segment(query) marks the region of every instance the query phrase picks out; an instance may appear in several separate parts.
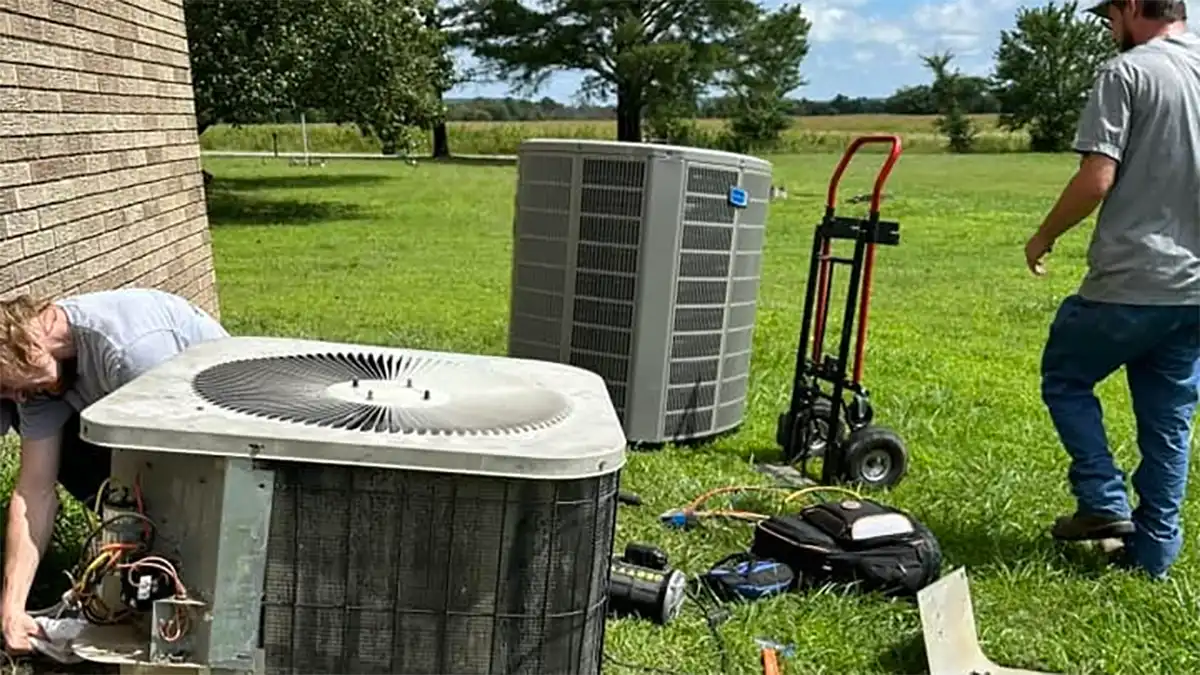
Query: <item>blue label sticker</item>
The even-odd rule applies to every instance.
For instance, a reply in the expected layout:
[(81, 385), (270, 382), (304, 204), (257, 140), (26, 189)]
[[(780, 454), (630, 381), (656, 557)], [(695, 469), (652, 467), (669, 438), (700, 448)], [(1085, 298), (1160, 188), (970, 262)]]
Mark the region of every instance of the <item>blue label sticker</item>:
[(745, 208), (748, 204), (748, 193), (744, 189), (737, 187), (730, 187), (728, 200), (731, 205), (736, 208)]

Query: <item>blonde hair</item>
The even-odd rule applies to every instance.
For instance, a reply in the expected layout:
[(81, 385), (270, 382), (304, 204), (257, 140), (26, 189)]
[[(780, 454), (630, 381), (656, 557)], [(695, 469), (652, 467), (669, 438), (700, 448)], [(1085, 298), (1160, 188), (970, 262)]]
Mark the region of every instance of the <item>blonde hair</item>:
[(0, 300), (0, 377), (26, 377), (34, 374), (36, 370), (33, 361), (39, 350), (36, 337), (32, 330), (35, 320), (51, 305), (51, 301), (46, 299), (37, 299), (27, 294), (22, 294), (12, 298)]

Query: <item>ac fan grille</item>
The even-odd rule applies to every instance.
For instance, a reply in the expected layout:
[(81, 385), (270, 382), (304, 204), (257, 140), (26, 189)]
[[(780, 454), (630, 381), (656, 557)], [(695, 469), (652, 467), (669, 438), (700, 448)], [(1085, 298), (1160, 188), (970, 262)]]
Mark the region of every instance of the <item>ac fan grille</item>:
[(214, 406), (252, 416), (321, 427), (367, 432), (460, 435), (467, 434), (514, 434), (545, 428), (563, 420), (569, 412), (569, 403), (561, 394), (485, 368), (471, 367), (457, 361), (433, 357), (387, 353), (343, 353), (339, 352), (290, 355), (234, 360), (211, 367), (194, 376), (192, 386), (197, 395)]

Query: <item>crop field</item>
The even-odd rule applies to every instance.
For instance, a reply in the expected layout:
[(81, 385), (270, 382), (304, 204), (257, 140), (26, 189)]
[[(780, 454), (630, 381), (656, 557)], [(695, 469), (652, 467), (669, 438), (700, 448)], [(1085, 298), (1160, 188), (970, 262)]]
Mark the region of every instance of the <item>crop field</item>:
[[(854, 136), (866, 133), (901, 133), (909, 152), (944, 152), (945, 139), (934, 133), (932, 116), (873, 115), (799, 116), (785, 133), (777, 153), (840, 151)], [(523, 139), (538, 137), (611, 140), (615, 138), (616, 122), (599, 120), (552, 120), (524, 122), (450, 122), (447, 129), (451, 153), (466, 155), (514, 154)], [(304, 148), (300, 124), (275, 125), (250, 125), (238, 128), (220, 126), (209, 129), (200, 138), (205, 150), (225, 150), (298, 152)], [(310, 152), (379, 152), (378, 144), (362, 137), (354, 127), (328, 124), (308, 125)], [(978, 152), (991, 153), (1019, 152), (1027, 149), (1028, 139), (1025, 134), (997, 130), (995, 116), (974, 116), (979, 132), (977, 146)], [(712, 132), (721, 128), (723, 120), (707, 119), (697, 122), (702, 131)], [(427, 137), (419, 142), (417, 154), (426, 153), (431, 146)]]
[[(913, 153), (902, 158), (888, 187), (883, 217), (901, 223), (901, 244), (879, 250), (866, 371), (878, 419), (904, 437), (913, 459), (910, 473), (895, 490), (875, 496), (907, 510), (933, 529), (946, 555), (944, 573), (962, 565), (969, 574), (981, 641), (990, 657), (1005, 665), (1059, 673), (1200, 673), (1200, 546), (1190, 537), (1171, 579), (1160, 585), (1107, 567), (1097, 552), (1053, 543), (1046, 531), (1055, 517), (1074, 508), (1065, 480), (1067, 461), (1039, 398), (1038, 361), (1051, 316), (1081, 277), (1091, 220), (1063, 238), (1048, 261), (1049, 276), (1035, 279), (1024, 266), (1022, 247), (1074, 168), (1074, 157), (1021, 154), (975, 156)], [(276, 335), (501, 355), (506, 349), (515, 168), (418, 162), (332, 161), (322, 167), (290, 166), (283, 160), (205, 158), (205, 168), (214, 174), (209, 203), (223, 320), (235, 334)], [(767, 484), (753, 464), (779, 460), (773, 437), (776, 416), (787, 404), (812, 233), (836, 153), (773, 156), (776, 182), (788, 185), (789, 198), (771, 204), (752, 358), (749, 407), (741, 430), (705, 446), (628, 452), (622, 487), (642, 495), (643, 507), (620, 507), (616, 548), (632, 540), (659, 544), (686, 573), (698, 573), (750, 543), (750, 525), (712, 520), (691, 531), (666, 530), (657, 516), (719, 486)], [(830, 589), (733, 606), (716, 642), (694, 604), (667, 627), (633, 619), (612, 619), (607, 636), (608, 674), (633, 675), (643, 666), (686, 675), (760, 673), (755, 637), (796, 646), (783, 672), (817, 674), (926, 672), (916, 604)], [(1124, 380), (1119, 374), (1099, 387), (1111, 443), (1124, 469), (1132, 470), (1139, 459)], [(867, 191), (879, 156), (858, 158), (844, 181), (843, 199)], [(738, 507), (778, 513), (777, 500), (757, 498)], [(1183, 515), (1189, 529), (1200, 520), (1200, 500), (1192, 497)], [(43, 573), (46, 594), (62, 579), (52, 570)], [(862, 205), (842, 204), (843, 214), (862, 214)]]

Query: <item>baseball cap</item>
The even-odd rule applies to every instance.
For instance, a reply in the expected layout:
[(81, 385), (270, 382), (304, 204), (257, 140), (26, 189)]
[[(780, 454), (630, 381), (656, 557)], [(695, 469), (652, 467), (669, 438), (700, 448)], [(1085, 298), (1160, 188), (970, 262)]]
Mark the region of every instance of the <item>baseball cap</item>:
[[(1113, 2), (1113, 0), (1104, 0), (1085, 10), (1086, 12), (1097, 16), (1101, 18), (1107, 18), (1107, 12), (1108, 8)], [(1166, 0), (1143, 0), (1147, 2), (1153, 2), (1164, 1)], [(1179, 0), (1178, 4), (1183, 5), (1182, 0)]]

